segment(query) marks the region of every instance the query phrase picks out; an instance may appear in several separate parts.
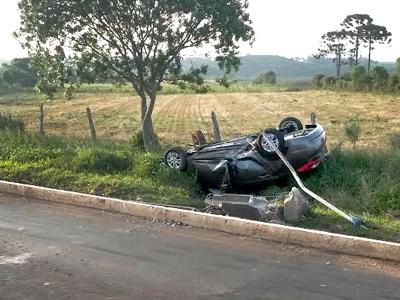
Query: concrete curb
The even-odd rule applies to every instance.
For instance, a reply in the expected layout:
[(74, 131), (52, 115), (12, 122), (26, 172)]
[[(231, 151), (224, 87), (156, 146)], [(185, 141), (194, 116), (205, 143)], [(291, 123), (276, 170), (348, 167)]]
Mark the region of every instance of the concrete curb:
[(191, 226), (214, 230), (277, 242), (292, 244), (346, 254), (389, 260), (400, 262), (400, 243), (395, 243), (375, 240), (299, 228), (253, 221), (236, 218), (208, 214), (172, 208), (96, 196), (15, 183), (0, 181), (0, 192), (15, 194), (70, 205), (92, 208), (152, 219), (157, 218), (178, 221)]

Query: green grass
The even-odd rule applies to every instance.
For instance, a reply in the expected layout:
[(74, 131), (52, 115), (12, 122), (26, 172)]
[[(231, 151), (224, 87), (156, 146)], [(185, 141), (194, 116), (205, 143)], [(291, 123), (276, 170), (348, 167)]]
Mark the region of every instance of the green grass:
[(160, 153), (149, 154), (125, 144), (94, 143), (86, 140), (71, 139), (54, 136), (42, 136), (6, 131), (2, 131), (0, 137), (0, 178), (11, 181), (73, 191), (120, 198), (130, 200), (141, 199), (145, 201), (165, 204), (186, 205), (199, 205), (198, 200), (199, 189), (194, 177), (176, 173), (159, 164)]
[[(315, 228), (332, 232), (349, 234), (384, 240), (400, 242), (400, 168), (400, 148), (391, 149), (361, 150), (343, 150), (339, 148), (331, 150), (330, 159), (315, 172), (304, 180), (306, 186), (328, 201), (349, 214), (364, 218), (370, 225), (370, 229), (354, 229), (350, 223), (314, 200), (310, 213), (306, 219), (298, 225), (302, 227)], [(267, 188), (266, 194), (271, 195), (287, 190), (287, 187), (274, 187)], [(294, 182), (290, 181), (288, 186), (295, 186)]]
[[(132, 200), (140, 200), (155, 203), (202, 207), (201, 192), (193, 176), (172, 171), (158, 163), (162, 153), (147, 154), (135, 146), (119, 143), (97, 143), (87, 140), (54, 136), (43, 136), (12, 131), (1, 131), (0, 140), (0, 179), (35, 185)], [(372, 225), (370, 229), (355, 229), (344, 219), (314, 201), (308, 216), (298, 226), (310, 228), (400, 242), (400, 185), (399, 178), (400, 152), (398, 148), (371, 151), (361, 150), (344, 150), (337, 148), (332, 151), (330, 160), (305, 180), (306, 185), (329, 201), (350, 214), (363, 217)], [(265, 194), (272, 195), (287, 190), (296, 184), (290, 181), (286, 187), (269, 187)]]

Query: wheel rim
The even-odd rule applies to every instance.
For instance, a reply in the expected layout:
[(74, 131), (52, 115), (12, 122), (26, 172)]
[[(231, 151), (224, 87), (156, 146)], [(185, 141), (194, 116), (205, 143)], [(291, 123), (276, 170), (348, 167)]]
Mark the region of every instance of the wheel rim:
[(299, 128), (297, 124), (295, 123), (297, 122), (291, 121), (287, 121), (282, 124), (282, 128), (286, 129), (290, 131), (295, 131), (299, 130)]
[(166, 159), (167, 164), (170, 168), (178, 170), (181, 168), (182, 164), (182, 160), (179, 154), (179, 153), (172, 151), (167, 154)]
[[(267, 140), (263, 135), (261, 143), (262, 147), (265, 151), (270, 152), (268, 153), (274, 152), (273, 148), (270, 146)], [(271, 133), (265, 133), (265, 134), (268, 138), (268, 139), (272, 141), (272, 142), (276, 148), (279, 148), (279, 140), (277, 136)]]

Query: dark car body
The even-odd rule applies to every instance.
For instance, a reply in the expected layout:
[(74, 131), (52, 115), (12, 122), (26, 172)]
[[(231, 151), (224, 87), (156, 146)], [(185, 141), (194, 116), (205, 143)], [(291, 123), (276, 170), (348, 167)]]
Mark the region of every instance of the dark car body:
[[(287, 175), (287, 169), (282, 161), (273, 153), (269, 155), (263, 154), (255, 144), (259, 135), (254, 134), (218, 143), (204, 145), (192, 148), (186, 151), (187, 171), (196, 171), (200, 182), (209, 187), (218, 187), (243, 186), (264, 183), (266, 184), (271, 183)], [(318, 125), (307, 125), (305, 129), (299, 130), (289, 133), (281, 131), (284, 138), (282, 150), (288, 160), (299, 173), (305, 173), (315, 168), (323, 161), (327, 154), (326, 139), (326, 133), (322, 126)]]

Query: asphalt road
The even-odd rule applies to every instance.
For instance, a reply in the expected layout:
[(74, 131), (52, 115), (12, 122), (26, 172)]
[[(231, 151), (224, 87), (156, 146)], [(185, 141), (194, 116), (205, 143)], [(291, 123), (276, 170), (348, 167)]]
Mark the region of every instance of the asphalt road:
[(182, 226), (174, 226), (153, 221), (105, 212), (55, 204), (0, 193), (0, 299), (212, 299), (400, 299), (400, 266), (392, 263), (335, 255), (319, 251), (272, 243)]

